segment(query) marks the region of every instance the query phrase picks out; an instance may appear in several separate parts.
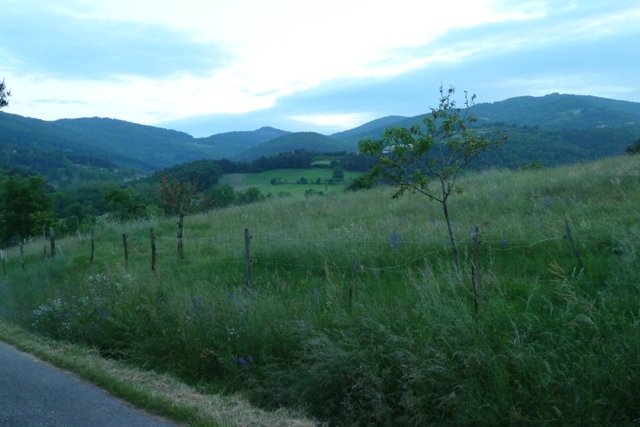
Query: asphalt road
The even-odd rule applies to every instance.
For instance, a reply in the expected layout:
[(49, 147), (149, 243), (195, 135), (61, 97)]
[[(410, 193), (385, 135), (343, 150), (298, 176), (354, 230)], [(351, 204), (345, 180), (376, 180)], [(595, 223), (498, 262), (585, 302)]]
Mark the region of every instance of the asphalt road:
[(147, 414), (127, 403), (112, 396), (93, 385), (81, 380), (72, 374), (54, 367), (28, 354), (19, 351), (0, 341), (0, 427), (26, 426), (69, 427), (83, 426), (100, 427), (104, 426), (123, 427), (136, 426), (145, 427), (176, 426), (170, 422)]

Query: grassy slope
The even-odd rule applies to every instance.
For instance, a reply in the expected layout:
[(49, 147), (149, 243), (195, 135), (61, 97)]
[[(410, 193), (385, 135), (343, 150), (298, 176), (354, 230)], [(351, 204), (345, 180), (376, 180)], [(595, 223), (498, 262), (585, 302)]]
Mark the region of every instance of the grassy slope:
[[(462, 286), (451, 266), (440, 206), (415, 195), (392, 201), (390, 189), (299, 200), (278, 199), (187, 218), (186, 260), (181, 263), (175, 257), (174, 219), (127, 225), (103, 224), (97, 235), (96, 265), (88, 265), (89, 243), (85, 236), (61, 242), (65, 256), (41, 262), (41, 243), (27, 247), (26, 271), (21, 271), (15, 250), (9, 252), (9, 274), (0, 288), (0, 316), (49, 336), (91, 344), (105, 355), (171, 373), (212, 391), (238, 391), (265, 407), (291, 406), (333, 423), (373, 425), (406, 424), (625, 424), (640, 419), (638, 360), (640, 356), (639, 294), (640, 290), (640, 167), (635, 156), (570, 167), (538, 171), (492, 171), (460, 180), (465, 193), (454, 197), (450, 206), (461, 248), (466, 254), (469, 229), (478, 224), (482, 233), (483, 295), (479, 313), (475, 315), (466, 266)], [(244, 227), (252, 231), (253, 289), (244, 289)], [(568, 217), (586, 268), (580, 271), (564, 237), (564, 219)], [(153, 226), (159, 238), (159, 274), (150, 274), (148, 228)], [(121, 234), (125, 232), (130, 235), (131, 267), (127, 273), (122, 269)]]
[[(245, 174), (240, 173), (230, 174), (225, 174), (220, 181), (220, 184), (229, 184), (237, 191), (242, 191), (252, 187), (258, 188), (263, 195), (271, 194), (276, 196), (282, 193), (287, 193), (296, 198), (304, 196), (305, 192), (309, 190), (326, 194), (342, 192), (348, 184), (352, 182), (361, 173), (355, 172), (345, 171), (344, 184), (337, 185), (315, 184), (295, 184), (302, 176), (312, 183), (319, 179), (324, 182), (332, 177), (332, 169), (310, 168), (308, 169), (280, 169), (267, 171), (259, 173)], [(288, 183), (275, 185), (270, 182), (274, 177)]]

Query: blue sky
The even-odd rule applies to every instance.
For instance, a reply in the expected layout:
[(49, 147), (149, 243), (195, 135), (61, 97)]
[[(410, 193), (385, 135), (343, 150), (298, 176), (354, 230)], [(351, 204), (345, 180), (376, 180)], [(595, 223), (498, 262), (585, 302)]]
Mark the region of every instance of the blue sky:
[(520, 95), (542, 95), (554, 92), (584, 94), (640, 102), (640, 0), (594, 1), (509, 1), (487, 0), (447, 2), (424, 0), (313, 0), (183, 0), (179, 2), (166, 0), (0, 0), (3, 22), (0, 28), (0, 79), (4, 78), (12, 93), (6, 112), (48, 120), (77, 117), (109, 117), (145, 124), (159, 124), (202, 136), (230, 130), (249, 130), (268, 125), (294, 131), (309, 130), (327, 133), (348, 129), (385, 115), (418, 115), (435, 105), (440, 83), (477, 94), (477, 102), (493, 102)]

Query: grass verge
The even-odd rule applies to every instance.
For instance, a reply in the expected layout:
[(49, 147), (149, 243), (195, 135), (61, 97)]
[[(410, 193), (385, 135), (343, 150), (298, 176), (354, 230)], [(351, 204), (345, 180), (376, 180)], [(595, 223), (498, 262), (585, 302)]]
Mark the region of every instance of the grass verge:
[(83, 346), (53, 340), (32, 334), (23, 329), (0, 320), (0, 339), (57, 367), (71, 371), (106, 390), (112, 394), (128, 401), (140, 408), (154, 414), (166, 417), (176, 422), (193, 426), (310, 426), (314, 424), (311, 420), (297, 417), (285, 410), (269, 412), (255, 408), (238, 395), (227, 396), (204, 394), (168, 375), (138, 369), (121, 362), (100, 357), (96, 350)]

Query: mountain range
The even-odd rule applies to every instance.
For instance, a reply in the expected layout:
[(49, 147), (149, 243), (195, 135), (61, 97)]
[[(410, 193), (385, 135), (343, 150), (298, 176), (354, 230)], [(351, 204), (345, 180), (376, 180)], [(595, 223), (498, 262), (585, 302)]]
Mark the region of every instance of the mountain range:
[[(50, 168), (75, 167), (128, 168), (146, 173), (182, 163), (203, 159), (251, 160), (284, 152), (302, 149), (319, 152), (356, 151), (359, 139), (380, 137), (385, 128), (392, 126), (408, 127), (420, 121), (425, 115), (412, 117), (396, 116), (383, 117), (346, 131), (327, 135), (310, 132), (290, 132), (270, 127), (263, 127), (254, 131), (242, 131), (222, 133), (202, 138), (195, 138), (186, 133), (106, 118), (88, 118), (47, 121), (19, 116), (3, 112), (0, 116), (0, 166), (23, 167), (48, 176)], [(623, 154), (624, 149), (640, 137), (640, 103), (588, 96), (559, 94), (555, 93), (540, 97), (524, 96), (491, 103), (473, 105), (472, 113), (478, 118), (477, 126), (484, 128), (501, 128), (508, 136), (508, 142), (504, 147), (481, 160), (482, 164), (512, 167), (534, 162), (544, 165), (582, 161), (609, 155)]]

